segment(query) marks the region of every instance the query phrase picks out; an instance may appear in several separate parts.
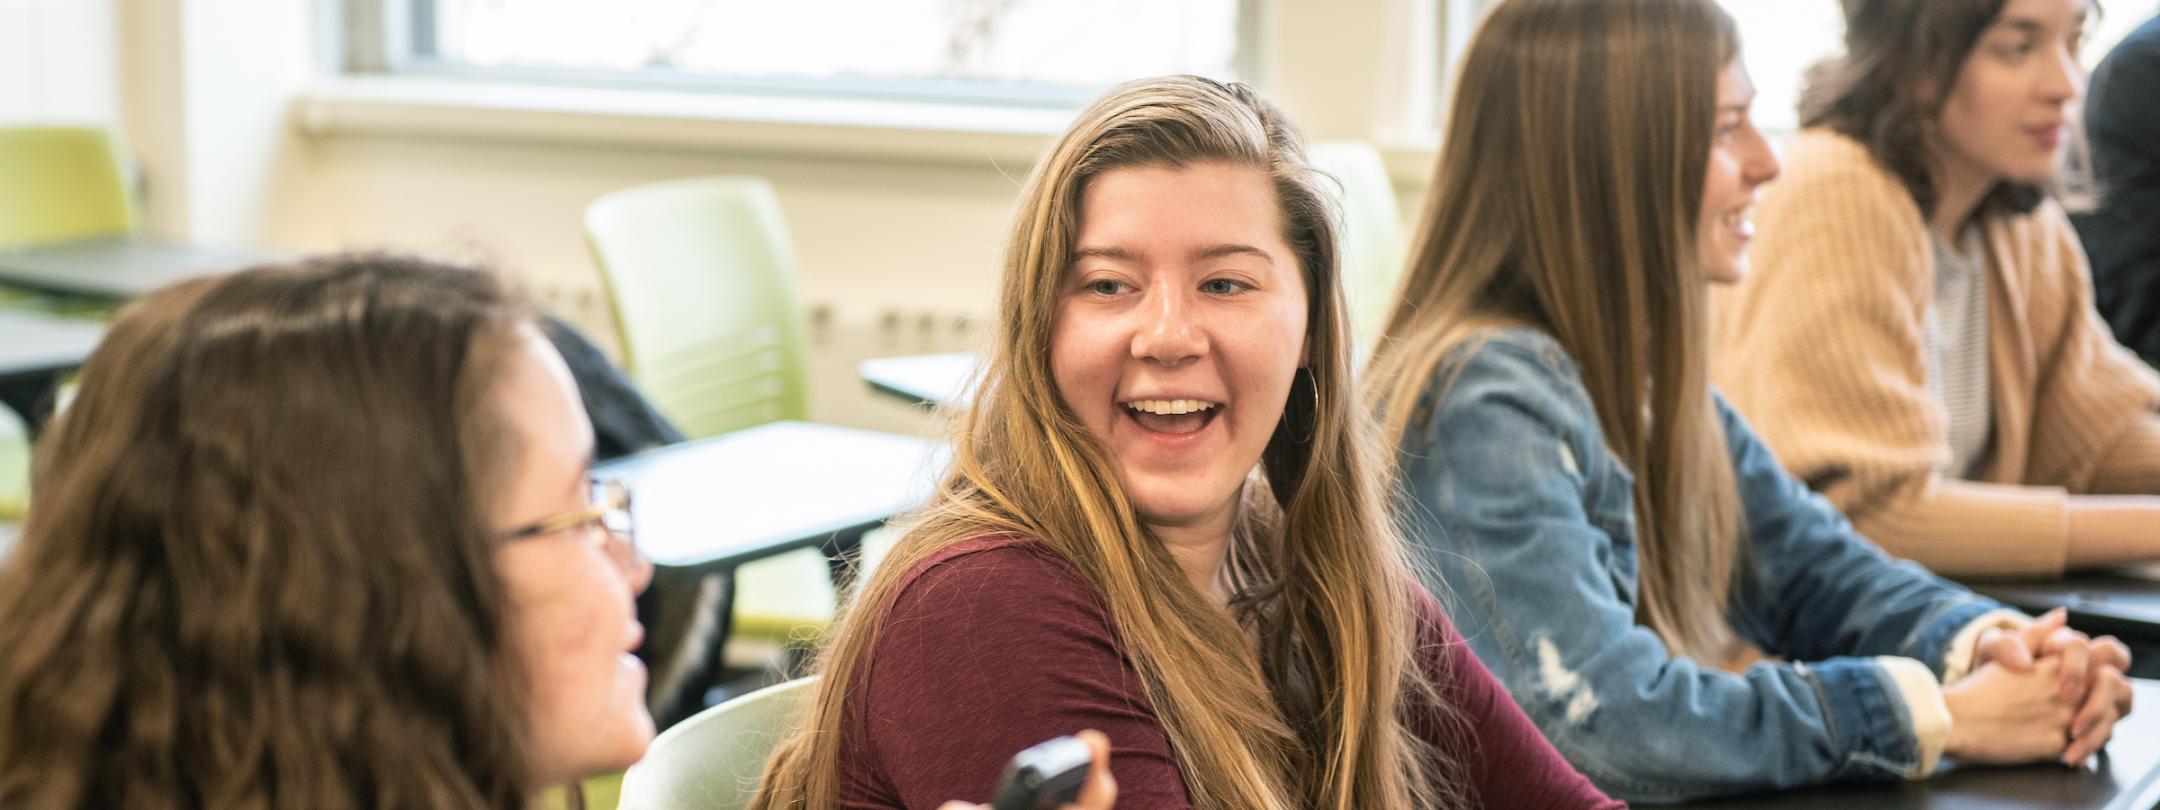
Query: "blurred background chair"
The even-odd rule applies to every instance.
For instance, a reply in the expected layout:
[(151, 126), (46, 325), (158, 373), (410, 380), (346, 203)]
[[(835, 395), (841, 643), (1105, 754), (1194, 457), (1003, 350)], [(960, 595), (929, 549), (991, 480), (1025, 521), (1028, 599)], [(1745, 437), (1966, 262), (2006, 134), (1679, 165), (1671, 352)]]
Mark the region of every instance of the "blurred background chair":
[[(615, 316), (626, 372), (647, 398), (690, 439), (697, 439), (779, 420), (801, 420), (807, 416), (808, 374), (805, 319), (796, 292), (794, 251), (774, 191), (763, 178), (709, 177), (658, 182), (611, 193), (592, 203), (586, 211), (586, 233)], [(837, 600), (829, 551), (850, 552), (860, 538), (842, 538), (836, 549), (806, 549), (746, 564), (733, 576), (729, 638), (798, 650), (820, 637), (831, 621)], [(671, 707), (656, 699), (663, 724), (703, 704)], [(659, 579), (661, 590), (685, 587)]]
[[(122, 165), (111, 138), (104, 130), (90, 127), (40, 126), (32, 127), (0, 127), (0, 251), (104, 237), (125, 237), (134, 229), (134, 217)], [(28, 508), (29, 494), (30, 431), (12, 410), (0, 409), (0, 522), (20, 522)], [(0, 287), (0, 306), (44, 306), (23, 291)]]
[(1324, 142), (1313, 144), (1308, 154), (1313, 165), (1334, 180), (1323, 185), (1336, 194), (1343, 220), (1341, 271), (1350, 310), (1353, 344), (1365, 350), (1378, 337), (1407, 256), (1402, 214), (1392, 181), (1378, 151), (1366, 142)]
[(134, 217), (120, 161), (110, 137), (101, 128), (57, 127), (0, 127), (0, 250), (102, 237), (124, 237), (134, 230)]
[(817, 678), (804, 678), (771, 686), (727, 701), (673, 727), (656, 738), (644, 759), (630, 769), (623, 782), (620, 807), (624, 810), (734, 810), (748, 806), (765, 763), (778, 743), (793, 730), (816, 695)]

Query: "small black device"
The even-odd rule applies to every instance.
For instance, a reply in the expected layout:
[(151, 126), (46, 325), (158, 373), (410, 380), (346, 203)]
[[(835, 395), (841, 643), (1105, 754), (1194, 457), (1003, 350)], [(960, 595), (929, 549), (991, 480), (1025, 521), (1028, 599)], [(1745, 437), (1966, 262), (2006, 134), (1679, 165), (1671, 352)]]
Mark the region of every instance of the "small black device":
[(1085, 742), (1074, 736), (1063, 736), (1037, 744), (1016, 754), (1005, 770), (993, 798), (992, 810), (1056, 810), (1066, 804), (1076, 802), (1090, 772), (1092, 752)]

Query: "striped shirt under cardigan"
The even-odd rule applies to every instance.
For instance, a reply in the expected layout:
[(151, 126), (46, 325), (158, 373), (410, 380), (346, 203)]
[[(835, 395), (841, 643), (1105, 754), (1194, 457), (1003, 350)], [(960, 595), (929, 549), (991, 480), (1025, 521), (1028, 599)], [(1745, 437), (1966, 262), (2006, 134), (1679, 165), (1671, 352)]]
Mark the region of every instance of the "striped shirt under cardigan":
[(1885, 549), (1951, 576), (2057, 576), (2064, 569), (2068, 542), (2068, 495), (2160, 493), (2160, 377), (2116, 343), (2095, 312), (2085, 256), (2061, 208), (2050, 200), (2028, 215), (1989, 218), (1983, 224), (1987, 256), (1993, 437), (1973, 482), (1943, 477), (1938, 471), (1949, 458), (1946, 417), (1928, 384), (1924, 328), (1936, 269), (1928, 223), (1904, 186), (1857, 142), (1827, 130), (1810, 129), (1787, 142), (1784, 177), (1766, 188), (1756, 218), (1760, 230), (1750, 279), (1718, 293), (1713, 378), (1793, 473), (1829, 498)]

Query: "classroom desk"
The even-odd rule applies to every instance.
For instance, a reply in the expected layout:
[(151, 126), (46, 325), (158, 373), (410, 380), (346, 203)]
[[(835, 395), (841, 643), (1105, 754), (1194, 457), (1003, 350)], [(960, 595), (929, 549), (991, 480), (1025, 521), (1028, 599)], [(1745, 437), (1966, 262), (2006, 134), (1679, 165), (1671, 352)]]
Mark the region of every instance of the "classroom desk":
[(967, 398), (978, 379), (977, 356), (970, 352), (949, 353), (879, 358), (862, 361), (858, 367), (859, 374), (875, 391), (916, 404), (940, 407), (960, 403)]
[(858, 548), (863, 534), (926, 500), (947, 462), (946, 446), (909, 437), (800, 422), (776, 422), (714, 437), (657, 448), (594, 465), (595, 477), (621, 480), (631, 488), (638, 546), (671, 582), (717, 583), (711, 605), (650, 606), (648, 641), (660, 646), (642, 651), (657, 678), (667, 674), (654, 703), (665, 725), (704, 707), (706, 677), (722, 670), (723, 652), (732, 629), (735, 569), (747, 562), (801, 548), (819, 547), (832, 559), (835, 584), (840, 586), (848, 564), (839, 556)]
[(291, 258), (285, 254), (256, 250), (195, 247), (135, 236), (85, 240), (0, 251), (0, 283), (46, 292), (113, 300), (129, 300), (174, 282), (269, 261)]
[(0, 307), (0, 403), (16, 411), (33, 433), (39, 428), (36, 412), (61, 376), (80, 365), (102, 338), (104, 327), (100, 323), (25, 310)]
[(2133, 673), (2145, 677), (2160, 677), (2160, 563), (2073, 574), (2055, 582), (1976, 582), (1969, 585), (1977, 592), (2035, 614), (2057, 607), (2067, 607), (2071, 626), (2092, 635), (2111, 634), (2121, 638), (2133, 651)]
[(2076, 771), (2048, 764), (2007, 768), (1963, 767), (1946, 762), (1930, 780), (1884, 785), (1842, 786), (1738, 797), (1685, 805), (1692, 810), (1969, 810), (2151, 810), (2160, 804), (2160, 681), (2136, 680), (2136, 710), (2118, 724), (2104, 756), (2095, 759), (2092, 768)]
[(595, 466), (596, 477), (621, 480), (632, 489), (638, 546), (654, 564), (721, 572), (756, 559), (823, 543), (834, 536), (865, 531), (925, 501), (948, 459), (945, 446), (915, 438), (804, 422), (784, 421), (629, 455)]

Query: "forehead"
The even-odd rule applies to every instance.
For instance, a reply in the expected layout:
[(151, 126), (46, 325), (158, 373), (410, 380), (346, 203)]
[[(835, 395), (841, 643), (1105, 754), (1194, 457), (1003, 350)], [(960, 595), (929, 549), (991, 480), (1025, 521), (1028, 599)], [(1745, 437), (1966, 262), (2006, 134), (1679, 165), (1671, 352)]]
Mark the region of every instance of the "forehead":
[(572, 375), (563, 359), (537, 327), (521, 324), (505, 353), (496, 385), (495, 401), (514, 435), (527, 465), (540, 464), (552, 469), (566, 465), (582, 466), (591, 453), (594, 438)]
[(1103, 242), (1160, 244), (1185, 241), (1281, 242), (1281, 216), (1272, 178), (1262, 169), (1221, 162), (1207, 162), (1180, 166), (1134, 166), (1109, 169), (1093, 177), (1082, 190), (1077, 248), (1101, 247)]
[(2034, 24), (2048, 26), (2071, 24), (2084, 19), (2090, 12), (2091, 0), (2007, 0), (1993, 23), (1993, 27), (2028, 27)]
[(1720, 71), (1717, 86), (1718, 104), (1722, 107), (1743, 104), (1752, 98), (1756, 90), (1742, 58), (1735, 57)]

